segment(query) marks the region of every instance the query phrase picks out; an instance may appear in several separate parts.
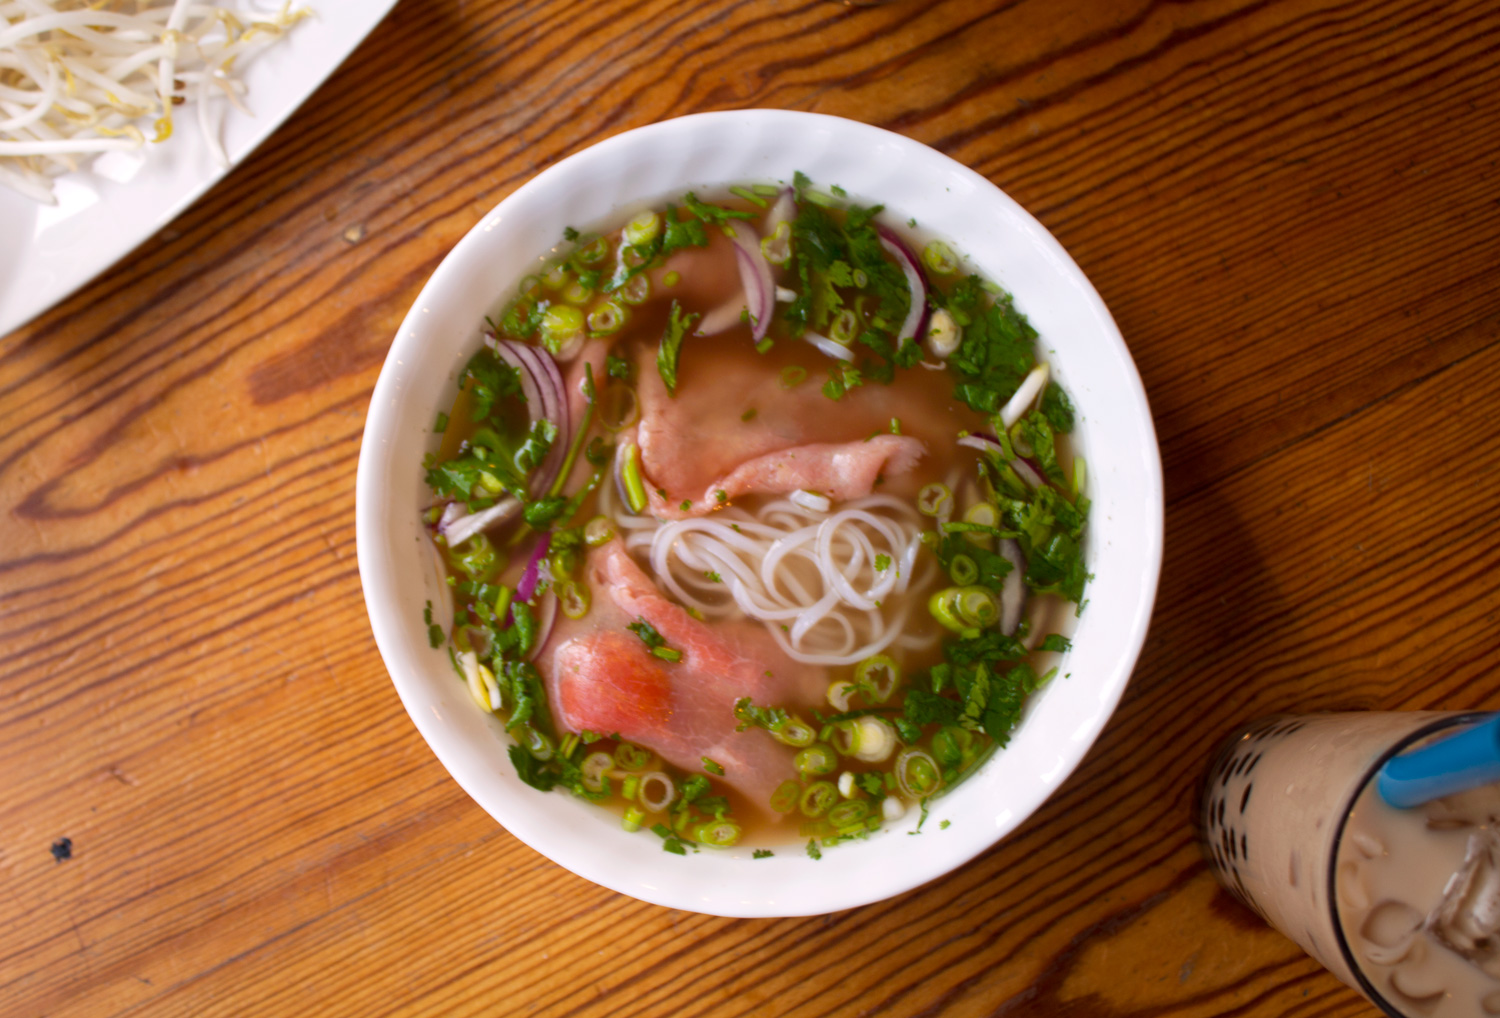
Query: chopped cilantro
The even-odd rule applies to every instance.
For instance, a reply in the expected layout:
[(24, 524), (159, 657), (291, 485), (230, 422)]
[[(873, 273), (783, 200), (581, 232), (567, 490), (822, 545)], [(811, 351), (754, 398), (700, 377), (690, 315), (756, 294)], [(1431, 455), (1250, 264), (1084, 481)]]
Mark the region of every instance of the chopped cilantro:
[(437, 416), (434, 426), (433, 431), (440, 434), (445, 432), (449, 422), (449, 416), (445, 413), (440, 411)]
[(742, 422), (748, 423), (756, 417), (758, 412), (756, 408), (752, 407), (742, 413), (741, 418)]
[(757, 213), (726, 208), (701, 202), (690, 192), (684, 196), (684, 204), (694, 216), (706, 223), (723, 225), (733, 220), (750, 220), (756, 218)]
[(702, 760), (703, 769), (707, 772), (722, 777), (725, 773), (723, 766), (715, 761), (705, 756)]
[(977, 411), (995, 414), (1013, 394), (1035, 363), (1034, 344), (1037, 334), (1023, 315), (1015, 310), (1010, 295), (1002, 292), (989, 302), (980, 276), (972, 275), (962, 280), (945, 296), (936, 290), (931, 291), (932, 301), (947, 308), (963, 328), (963, 337), (958, 350), (948, 360), (949, 369), (959, 378), (953, 395)]
[(639, 616), (636, 622), (629, 624), (626, 628), (640, 637), (652, 655), (670, 662), (680, 661), (682, 657), (682, 651), (667, 646), (665, 640), (655, 628), (646, 620)]
[(631, 363), (624, 358), (609, 352), (606, 356), (606, 373), (608, 377), (615, 378), (628, 383), (632, 381), (633, 371)]
[(752, 853), (752, 858), (755, 859), (769, 858), (774, 856), (774, 852), (767, 849), (755, 849)]
[(508, 395), (524, 400), (519, 377), (516, 369), (500, 360), (487, 349), (482, 349), (470, 359), (460, 380), (460, 387), (468, 387), (473, 407), (471, 415), (473, 421), (480, 421), (489, 416), (495, 405)]
[(877, 571), (883, 572), (889, 569), (892, 561), (888, 555), (881, 553), (875, 556), (874, 564)]
[(657, 359), (658, 369), (669, 393), (675, 396), (681, 345), (688, 332), (701, 316), (697, 313), (684, 314), (679, 304), (674, 300), (670, 308), (668, 326), (660, 341)]
[(821, 860), (822, 854), (818, 847), (816, 839), (810, 839), (807, 844), (806, 849), (806, 854), (814, 860)]
[(566, 226), (563, 233), (565, 242), (575, 242), (580, 238), (580, 233), (574, 228), (570, 226)]
[(718, 583), (723, 582), (720, 573), (711, 570), (705, 571), (704, 576), (708, 581)]
[(777, 707), (761, 707), (754, 705), (750, 697), (744, 697), (736, 701), (733, 713), (738, 722), (735, 731), (744, 731), (755, 726), (772, 732), (785, 725), (791, 719), (784, 709)]

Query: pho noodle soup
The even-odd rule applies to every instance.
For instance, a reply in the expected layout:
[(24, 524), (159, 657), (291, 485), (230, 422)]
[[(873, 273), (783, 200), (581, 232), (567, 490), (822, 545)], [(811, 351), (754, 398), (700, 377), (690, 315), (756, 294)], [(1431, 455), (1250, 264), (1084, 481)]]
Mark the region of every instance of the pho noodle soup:
[(880, 829), (957, 783), (1008, 741), (1029, 696), (1050, 679), (1083, 595), (1084, 464), (1068, 447), (1074, 408), (1037, 353), (1036, 334), (1000, 288), (968, 271), (943, 241), (914, 245), (890, 215), (817, 190), (799, 174), (793, 187), (737, 186), (707, 202), (690, 193), (600, 236), (568, 230), (563, 247), (486, 325), (450, 411), (437, 417), (441, 443), (425, 464), (434, 501), (426, 516), (453, 595), (454, 624), (428, 619), (433, 647), (445, 645), (475, 702), (511, 733), (510, 757), (521, 779), (542, 791), (560, 788), (613, 809), (628, 830), (652, 829), (670, 851), (806, 840), (809, 852)]

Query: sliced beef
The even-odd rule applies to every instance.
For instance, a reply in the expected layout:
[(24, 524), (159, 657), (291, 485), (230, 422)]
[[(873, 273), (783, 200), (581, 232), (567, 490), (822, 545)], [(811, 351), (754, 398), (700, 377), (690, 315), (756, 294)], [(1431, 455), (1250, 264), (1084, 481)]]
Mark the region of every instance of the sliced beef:
[[(584, 619), (560, 622), (539, 658), (557, 721), (564, 730), (614, 733), (651, 749), (682, 770), (697, 774), (705, 756), (724, 766), (724, 780), (765, 812), (773, 789), (784, 780), (794, 776), (793, 751), (757, 728), (736, 733), (733, 706), (746, 695), (758, 704), (811, 704), (827, 683), (825, 670), (791, 661), (758, 623), (703, 623), (664, 597), (616, 541), (589, 554), (584, 571), (593, 593), (593, 607)], [(624, 627), (639, 618), (649, 622), (683, 658), (671, 663), (651, 655), (644, 642)]]

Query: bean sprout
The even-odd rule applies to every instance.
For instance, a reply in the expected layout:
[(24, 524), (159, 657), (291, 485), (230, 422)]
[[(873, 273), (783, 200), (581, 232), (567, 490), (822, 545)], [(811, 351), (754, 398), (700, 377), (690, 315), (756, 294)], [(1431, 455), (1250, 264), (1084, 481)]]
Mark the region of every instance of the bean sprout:
[(229, 160), (210, 117), (208, 99), (221, 94), (240, 111), (249, 114), (240, 98), (246, 86), (231, 74), (243, 67), (247, 56), (279, 38), (284, 31), (311, 12), (286, 5), (267, 18), (220, 3), (175, 0), (0, 0), (0, 182), (40, 203), (55, 204), (51, 178), (78, 169), (81, 161), (105, 152), (140, 149), (148, 139), (141, 125), (149, 122), (154, 143), (167, 140), (173, 132), (173, 106), (194, 102), (200, 128), (215, 160), (227, 168)]

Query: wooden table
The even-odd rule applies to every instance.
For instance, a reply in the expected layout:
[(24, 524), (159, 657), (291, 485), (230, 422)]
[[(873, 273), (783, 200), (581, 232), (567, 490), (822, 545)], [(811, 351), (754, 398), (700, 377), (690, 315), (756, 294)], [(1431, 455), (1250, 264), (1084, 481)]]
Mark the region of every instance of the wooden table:
[[(1346, 1016), (1373, 1010), (1215, 887), (1193, 840), (1193, 798), (1212, 746), (1237, 721), (1277, 710), (1499, 707), (1500, 507), (1500, 11), (1495, 4), (1396, 0), (954, 0), (865, 7), (815, 0), (500, 3), (496, 0), (404, 0), (339, 73), (254, 158), (116, 269), (0, 345), (0, 1011), (7, 1015), (665, 1015)], [(1061, 792), (1009, 839), (951, 876), (891, 901), (824, 918), (728, 921), (649, 906), (584, 882), (520, 845), (450, 781), (403, 712), (371, 640), (355, 567), (353, 486), (364, 412), (391, 335), (436, 263), (483, 212), (541, 168), (614, 132), (693, 111), (752, 106), (815, 110), (872, 122), (921, 140), (980, 170), (1037, 215), (1068, 248), (1111, 306), (1143, 375), (1156, 417), (1167, 478), (1167, 553), (1152, 634), (1118, 714)]]

